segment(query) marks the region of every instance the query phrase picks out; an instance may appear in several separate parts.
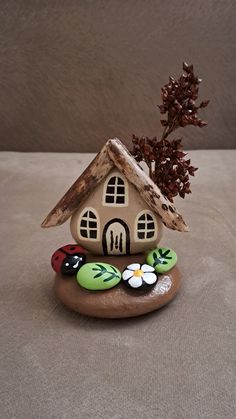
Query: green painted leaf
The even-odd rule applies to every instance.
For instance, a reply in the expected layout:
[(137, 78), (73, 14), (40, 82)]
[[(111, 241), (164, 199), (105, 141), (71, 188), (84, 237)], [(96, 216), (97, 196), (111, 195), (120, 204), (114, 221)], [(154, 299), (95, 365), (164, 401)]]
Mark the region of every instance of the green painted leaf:
[(111, 280), (116, 276), (112, 274), (107, 278), (103, 280), (103, 282), (107, 282)]
[(105, 271), (106, 271), (106, 267), (105, 267), (102, 265), (98, 263), (95, 264), (101, 269)]
[(151, 265), (155, 268), (159, 263), (159, 259), (155, 259), (154, 263)]
[(95, 279), (102, 276), (104, 272), (102, 271), (99, 272), (99, 273), (94, 276), (94, 280)]
[(165, 257), (170, 253), (170, 249), (167, 250), (167, 251), (163, 253), (163, 257)]

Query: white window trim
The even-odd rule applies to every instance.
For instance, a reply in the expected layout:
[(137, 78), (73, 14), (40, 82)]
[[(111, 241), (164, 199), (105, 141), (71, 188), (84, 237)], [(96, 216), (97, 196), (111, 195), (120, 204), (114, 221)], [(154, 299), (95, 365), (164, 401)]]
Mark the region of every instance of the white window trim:
[[(103, 196), (102, 201), (103, 206), (116, 207), (118, 208), (123, 207), (127, 207), (129, 204), (129, 199), (128, 184), (127, 179), (123, 177), (120, 173), (121, 172), (113, 172), (113, 173), (109, 175), (104, 184), (103, 192)], [(125, 201), (123, 204), (115, 203), (107, 203), (106, 200), (106, 192), (108, 185), (109, 182), (112, 177), (119, 177), (124, 183), (125, 192), (124, 197), (125, 197)]]
[[(100, 241), (100, 219), (97, 210), (92, 207), (85, 207), (81, 212), (78, 219), (77, 230), (78, 236), (81, 241), (88, 241), (95, 242)], [(88, 211), (89, 211), (93, 212), (96, 217), (97, 227), (97, 238), (91, 238), (82, 236), (80, 231), (81, 229), (81, 221), (83, 217), (84, 219), (84, 214)], [(89, 220), (94, 221), (96, 220), (91, 218), (91, 219)], [(83, 227), (82, 228), (83, 230)]]
[[(135, 242), (151, 242), (156, 240), (157, 239), (158, 231), (158, 225), (157, 220), (153, 212), (149, 210), (141, 210), (143, 211), (139, 212), (135, 219), (134, 228), (134, 238)], [(154, 229), (155, 229), (153, 237), (149, 238), (140, 239), (138, 236), (138, 225), (139, 219), (143, 214), (148, 214), (152, 217), (154, 224)], [(146, 229), (145, 227), (145, 231), (151, 231)], [(152, 222), (151, 220), (147, 222)], [(142, 221), (143, 220), (139, 221), (142, 222)]]

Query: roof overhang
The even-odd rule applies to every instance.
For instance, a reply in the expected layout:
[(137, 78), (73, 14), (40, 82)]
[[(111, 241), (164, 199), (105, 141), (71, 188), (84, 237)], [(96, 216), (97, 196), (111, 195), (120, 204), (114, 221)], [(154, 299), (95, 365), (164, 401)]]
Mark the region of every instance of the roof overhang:
[(155, 214), (159, 216), (166, 227), (183, 232), (189, 230), (183, 218), (172, 204), (162, 193), (158, 187), (142, 169), (137, 163), (127, 149), (119, 139), (115, 138), (107, 141), (105, 145), (86, 169), (70, 188), (48, 215), (41, 225), (44, 228), (51, 227), (63, 224), (74, 212), (89, 195), (94, 188), (107, 176), (111, 169), (115, 166), (127, 179), (139, 192), (141, 196)]

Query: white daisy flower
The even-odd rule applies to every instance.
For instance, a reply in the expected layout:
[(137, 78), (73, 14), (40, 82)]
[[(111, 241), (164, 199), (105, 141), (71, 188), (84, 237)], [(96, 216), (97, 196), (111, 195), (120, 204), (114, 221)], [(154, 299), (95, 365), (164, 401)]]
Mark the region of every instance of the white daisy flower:
[(133, 263), (133, 264), (128, 265), (126, 269), (124, 270), (122, 274), (122, 278), (125, 282), (128, 285), (132, 288), (139, 288), (146, 285), (152, 285), (156, 283), (157, 281), (157, 276), (155, 272), (155, 270), (152, 266), (145, 264), (141, 265), (137, 263)]

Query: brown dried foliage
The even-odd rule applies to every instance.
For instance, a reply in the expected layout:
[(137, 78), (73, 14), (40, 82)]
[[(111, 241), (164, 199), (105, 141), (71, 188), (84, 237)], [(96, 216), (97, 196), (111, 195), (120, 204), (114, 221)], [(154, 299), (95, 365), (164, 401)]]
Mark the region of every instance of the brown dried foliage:
[(138, 162), (144, 161), (148, 165), (150, 177), (159, 186), (161, 190), (168, 198), (172, 203), (174, 197), (178, 195), (184, 198), (186, 194), (191, 193), (190, 187), (189, 176), (193, 176), (197, 168), (193, 167), (190, 159), (185, 159), (187, 154), (182, 151), (182, 138), (171, 140), (167, 138), (171, 133), (180, 127), (184, 127), (188, 125), (192, 125), (200, 127), (204, 127), (207, 123), (199, 118), (198, 114), (198, 110), (207, 106), (210, 100), (202, 101), (199, 106), (196, 105), (201, 79), (194, 75), (193, 65), (183, 64), (183, 69), (185, 73), (177, 80), (172, 77), (169, 78), (169, 83), (162, 88), (162, 103), (159, 107), (161, 114), (166, 114), (166, 119), (162, 119), (160, 124), (164, 127), (161, 139), (144, 137), (140, 138), (133, 134), (133, 148), (132, 153)]

